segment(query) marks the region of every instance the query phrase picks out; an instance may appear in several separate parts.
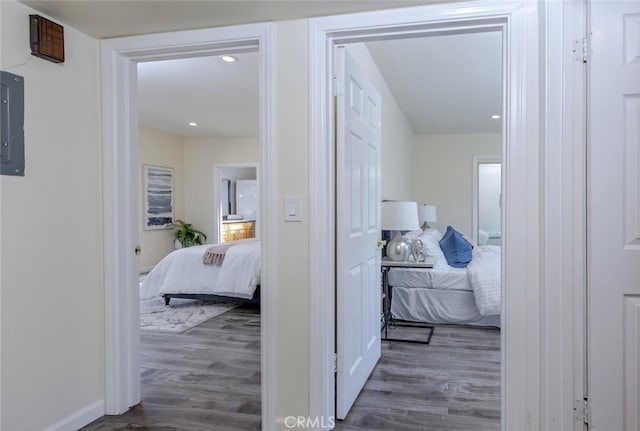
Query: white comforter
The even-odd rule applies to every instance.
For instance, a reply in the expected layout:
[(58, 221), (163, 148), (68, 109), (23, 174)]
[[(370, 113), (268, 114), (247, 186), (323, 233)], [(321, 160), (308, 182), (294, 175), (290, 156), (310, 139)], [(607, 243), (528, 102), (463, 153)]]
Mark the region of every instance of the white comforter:
[(202, 257), (211, 244), (186, 248), (174, 251), (161, 260), (148, 275), (141, 286), (140, 298), (148, 298), (160, 296), (167, 293), (211, 294), (251, 299), (256, 288), (260, 283), (261, 264), (260, 259), (260, 240), (242, 240), (227, 250), (224, 261), (221, 266), (202, 264)]
[(500, 284), (501, 276), (500, 256), (501, 250), (500, 246), (488, 246), (478, 246), (474, 251), (473, 257), (467, 268), (469, 279), (472, 286), (477, 307), (482, 315), (487, 316), (500, 314), (501, 310), (501, 288)]

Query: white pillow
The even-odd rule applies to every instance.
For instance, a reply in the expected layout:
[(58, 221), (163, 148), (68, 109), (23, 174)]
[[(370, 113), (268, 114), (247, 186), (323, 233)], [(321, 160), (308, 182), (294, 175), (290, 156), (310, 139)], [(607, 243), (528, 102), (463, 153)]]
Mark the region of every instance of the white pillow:
[(449, 266), (440, 246), (439, 242), (443, 235), (436, 229), (430, 228), (424, 231), (418, 237), (423, 243), (425, 255), (434, 260), (434, 267), (438, 267), (440, 268)]

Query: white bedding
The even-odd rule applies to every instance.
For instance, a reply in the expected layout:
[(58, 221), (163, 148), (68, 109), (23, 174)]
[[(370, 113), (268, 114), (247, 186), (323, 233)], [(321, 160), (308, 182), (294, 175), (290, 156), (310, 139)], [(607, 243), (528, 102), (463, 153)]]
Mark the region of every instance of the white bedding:
[[(432, 269), (394, 268), (388, 272), (389, 285), (394, 287), (394, 299), (391, 307), (399, 314), (411, 318), (407, 320), (424, 321), (418, 318), (424, 318), (433, 323), (454, 323), (487, 324), (488, 320), (477, 318), (491, 316), (493, 324), (500, 319), (493, 318), (500, 315), (501, 307), (500, 266), (501, 246), (486, 245), (475, 247), (472, 260), (466, 268), (454, 268), (447, 265), (436, 266)], [(469, 296), (463, 298), (459, 295), (445, 295), (444, 292), (466, 292)], [(431, 290), (436, 290), (443, 293), (432, 294)], [(431, 303), (437, 297), (438, 304)]]
[(445, 268), (435, 268), (431, 269), (415, 268), (394, 268), (388, 271), (389, 285), (396, 287), (419, 288), (434, 288), (446, 290), (460, 290), (471, 291), (472, 287), (468, 277), (466, 268), (455, 268), (448, 266)]
[(462, 290), (447, 290), (419, 288), (394, 287), (391, 312), (398, 319), (416, 322), (426, 322), (438, 324), (460, 324), (480, 326), (500, 326), (500, 315), (483, 316), (479, 311), (475, 303), (473, 292)]
[(141, 286), (140, 295), (142, 299), (160, 296), (167, 293), (210, 294), (251, 299), (256, 288), (260, 283), (260, 241), (251, 239), (239, 241), (227, 251), (222, 266), (202, 264), (202, 257), (211, 244), (186, 248), (174, 251), (161, 260), (148, 275)]
[(501, 250), (500, 246), (488, 245), (484, 246), (478, 246), (474, 251), (473, 257), (467, 268), (468, 275), (472, 286), (477, 307), (482, 315), (486, 316), (500, 314), (501, 308), (501, 290), (500, 281), (501, 277), (500, 254)]

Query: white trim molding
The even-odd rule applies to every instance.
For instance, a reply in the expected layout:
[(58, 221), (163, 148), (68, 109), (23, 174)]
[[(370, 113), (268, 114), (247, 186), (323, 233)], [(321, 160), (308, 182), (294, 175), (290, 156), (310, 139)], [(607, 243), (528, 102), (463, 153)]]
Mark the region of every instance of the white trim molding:
[(543, 36), (541, 75), (543, 79), (542, 88), (544, 93), (542, 151), (542, 198), (541, 263), (545, 277), (541, 282), (541, 394), (541, 429), (584, 431), (585, 427), (582, 416), (583, 399), (586, 395), (586, 198), (587, 183), (586, 162), (587, 153), (586, 138), (586, 67), (580, 55), (577, 59), (570, 48), (580, 44), (586, 34), (586, 0), (568, 0), (560, 2), (548, 1), (541, 5), (541, 29)]
[(79, 429), (101, 417), (105, 414), (105, 404), (104, 400), (98, 400), (62, 419), (54, 424), (47, 427), (42, 431), (62, 431), (75, 430)]
[(335, 293), (335, 219), (333, 124), (334, 112), (330, 97), (333, 47), (336, 43), (361, 42), (372, 39), (446, 34), (464, 31), (502, 30), (504, 35), (504, 68), (505, 102), (503, 140), (503, 227), (502, 332), (502, 430), (540, 429), (540, 324), (541, 316), (539, 292), (540, 274), (539, 230), (540, 223), (539, 186), (540, 165), (539, 112), (538, 11), (536, 2), (482, 2), (478, 1), (417, 7), (313, 19), (310, 24), (310, 239), (313, 246), (310, 251), (310, 416), (329, 420), (334, 414), (334, 378), (331, 358), (334, 350), (335, 312), (334, 307)]
[(274, 267), (275, 245), (272, 225), (275, 221), (275, 207), (267, 204), (274, 201), (274, 163), (272, 155), (273, 129), (273, 25), (266, 23), (118, 38), (101, 41), (102, 61), (103, 127), (104, 232), (105, 254), (105, 410), (107, 414), (120, 414), (140, 401), (139, 348), (139, 308), (138, 269), (134, 251), (138, 235), (137, 180), (138, 176), (136, 94), (136, 66), (138, 62), (210, 55), (258, 49), (259, 54), (260, 124), (260, 209), (259, 230), (262, 240), (261, 309), (262, 422), (263, 430), (274, 429), (277, 397), (276, 378), (276, 296)]

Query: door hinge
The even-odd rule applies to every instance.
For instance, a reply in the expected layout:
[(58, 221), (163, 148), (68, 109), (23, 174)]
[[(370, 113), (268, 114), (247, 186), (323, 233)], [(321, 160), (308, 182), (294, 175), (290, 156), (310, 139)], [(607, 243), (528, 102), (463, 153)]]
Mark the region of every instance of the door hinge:
[(334, 76), (332, 85), (333, 87), (333, 95), (335, 96), (339, 96), (343, 94), (344, 92), (344, 83), (336, 77), (335, 78)]
[(574, 40), (574, 47), (573, 51), (574, 55), (574, 60), (579, 62), (586, 63), (590, 60), (591, 56), (590, 45), (590, 35), (589, 35), (579, 40)]
[(336, 373), (338, 369), (337, 365), (338, 361), (337, 357), (337, 353), (333, 353), (333, 372)]
[(588, 399), (589, 398), (585, 397), (581, 400), (575, 400), (574, 411), (574, 420), (581, 422), (586, 425), (588, 425), (590, 421), (590, 411), (589, 406)]

